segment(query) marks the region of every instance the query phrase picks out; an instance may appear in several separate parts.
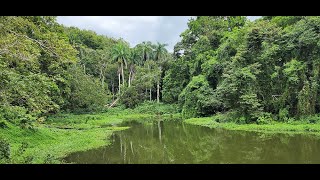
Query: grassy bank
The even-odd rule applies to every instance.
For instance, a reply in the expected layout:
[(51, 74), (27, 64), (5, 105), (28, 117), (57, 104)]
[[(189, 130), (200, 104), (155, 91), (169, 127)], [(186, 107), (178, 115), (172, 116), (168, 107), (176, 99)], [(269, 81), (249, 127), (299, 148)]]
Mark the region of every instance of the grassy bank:
[(10, 143), (10, 153), (11, 151), (10, 159), (6, 163), (57, 163), (61, 162), (61, 158), (66, 156), (67, 154), (78, 151), (82, 151), (107, 145), (110, 143), (109, 138), (114, 131), (122, 130), (129, 127), (119, 127), (115, 126), (126, 120), (130, 120), (136, 118), (141, 119), (148, 118), (152, 115), (139, 114), (135, 114), (130, 117), (126, 115), (122, 116), (115, 115), (111, 116), (101, 113), (102, 114), (90, 115), (81, 115), (65, 114), (50, 118), (47, 123), (35, 125), (34, 130), (22, 129), (9, 123), (7, 128), (3, 129), (0, 129), (0, 136), (8, 142)]
[(51, 127), (47, 127), (44, 125), (39, 125), (33, 130), (24, 130), (18, 127), (10, 125), (11, 127), (5, 129), (0, 130), (0, 134), (2, 138), (6, 139), (10, 144), (11, 155), (10, 157), (11, 159), (6, 163), (59, 163), (61, 158), (72, 152), (81, 151), (106, 145), (110, 143), (108, 138), (114, 131), (124, 129), (127, 127), (117, 128), (91, 128), (79, 130), (80, 129), (63, 129)]
[(269, 124), (238, 124), (231, 122), (222, 122), (220, 123), (215, 120), (215, 116), (211, 117), (207, 117), (195, 118), (186, 119), (184, 122), (190, 124), (203, 126), (211, 128), (222, 128), (230, 130), (240, 130), (249, 131), (264, 132), (285, 133), (310, 133), (320, 135), (320, 124), (316, 123), (315, 124), (311, 124), (307, 122), (301, 121), (289, 122), (283, 123), (285, 122), (273, 122)]
[[(137, 121), (142, 122), (160, 118), (164, 120), (169, 119), (177, 119), (181, 116), (173, 111), (168, 111), (168, 105), (156, 105), (151, 103), (143, 105), (134, 109), (124, 109), (120, 107), (113, 108), (104, 113), (90, 114), (57, 114), (48, 118), (42, 123), (35, 123), (33, 129), (23, 129), (20, 127), (9, 122), (6, 123), (7, 127), (3, 128), (0, 128), (0, 140), (3, 139), (10, 144), (10, 151), (6, 150), (11, 156), (7, 159), (0, 159), (0, 163), (62, 163), (62, 158), (73, 152), (82, 151), (103, 146), (110, 144), (109, 138), (113, 132), (130, 128), (128, 127), (121, 127), (118, 125), (125, 121)], [(0, 144), (1, 153), (6, 148), (2, 141)], [(166, 110), (170, 113), (165, 114)]]

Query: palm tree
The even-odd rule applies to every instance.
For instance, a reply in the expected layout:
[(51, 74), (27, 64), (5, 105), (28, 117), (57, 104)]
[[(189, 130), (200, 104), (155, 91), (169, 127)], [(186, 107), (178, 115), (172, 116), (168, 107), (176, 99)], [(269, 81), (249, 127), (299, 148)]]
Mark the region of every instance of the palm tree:
[(150, 59), (151, 59), (151, 58), (153, 51), (152, 45), (151, 42), (143, 42), (141, 45), (143, 60), (144, 62)]
[(121, 72), (121, 67), (118, 67), (117, 74), (118, 72), (118, 82), (119, 84), (118, 88), (119, 96), (121, 93), (121, 89), (120, 91), (121, 87), (120, 89), (121, 84), (121, 80), (120, 76)]
[[(150, 73), (150, 63), (147, 62), (150, 61), (153, 56), (153, 51), (154, 53), (153, 49), (152, 44), (149, 40), (148, 42), (142, 42), (142, 43), (137, 45), (136, 48), (138, 48), (140, 51), (142, 58), (142, 63), (140, 64), (144, 65), (147, 64), (148, 70)], [(150, 89), (150, 101), (151, 99), (151, 87)], [(146, 87), (146, 91), (147, 93), (147, 89)]]
[(162, 60), (163, 60), (163, 59), (165, 56), (167, 52), (166, 48), (164, 47), (168, 45), (169, 44), (162, 44), (158, 42), (157, 43), (155, 50), (155, 60), (158, 62)]
[(132, 48), (130, 52), (129, 65), (129, 72), (128, 87), (132, 86), (131, 85), (132, 80), (133, 81), (135, 73), (135, 66), (136, 64), (140, 64), (141, 60), (142, 59), (140, 55), (139, 54), (138, 49), (134, 48), (133, 49)]
[[(117, 62), (118, 62), (121, 67), (121, 72), (123, 87), (124, 85), (124, 70), (123, 65), (124, 63), (127, 69), (127, 63), (128, 51), (129, 47), (125, 44), (122, 42), (118, 42), (114, 47), (112, 50), (112, 59)], [(120, 92), (120, 73), (118, 70), (119, 82), (119, 94)]]
[(157, 80), (157, 101), (159, 104), (160, 92), (160, 78), (162, 70), (162, 64), (165, 60), (165, 57), (167, 53), (167, 49), (166, 51), (165, 46), (167, 46), (167, 44), (162, 44), (158, 42), (157, 41), (157, 45), (155, 49), (155, 60), (157, 61), (159, 69), (159, 74)]
[(147, 78), (146, 83), (147, 81), (146, 91), (147, 93), (147, 89), (149, 86), (149, 99), (151, 102), (152, 98), (152, 88), (155, 81), (157, 77), (156, 66), (157, 66), (155, 61), (151, 60), (147, 60), (145, 63), (145, 68), (146, 66), (148, 71), (147, 76)]

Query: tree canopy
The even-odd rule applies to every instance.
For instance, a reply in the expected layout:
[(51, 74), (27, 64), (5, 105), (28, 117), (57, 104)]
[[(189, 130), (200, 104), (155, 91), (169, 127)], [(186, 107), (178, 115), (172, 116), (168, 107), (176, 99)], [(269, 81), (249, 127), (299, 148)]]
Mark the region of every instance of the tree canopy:
[(0, 18), (0, 96), (1, 118), (19, 123), (23, 118), (32, 121), (61, 111), (82, 112), (90, 112), (104, 110), (116, 99), (128, 108), (132, 108), (145, 101), (153, 101), (178, 104), (185, 117), (207, 116), (219, 113), (230, 113), (245, 119), (247, 123), (256, 122), (258, 118), (268, 113), (281, 122), (285, 111), (286, 117), (302, 117), (320, 113), (319, 85), (320, 61), (320, 18), (313, 16), (265, 16), (252, 22), (241, 16), (200, 16), (189, 20), (187, 29), (181, 33), (182, 40), (175, 45), (173, 54), (166, 49), (167, 44), (147, 42), (142, 42), (133, 47), (125, 40), (112, 38), (74, 27), (66, 27), (57, 23), (55, 17), (45, 16), (9, 16)]

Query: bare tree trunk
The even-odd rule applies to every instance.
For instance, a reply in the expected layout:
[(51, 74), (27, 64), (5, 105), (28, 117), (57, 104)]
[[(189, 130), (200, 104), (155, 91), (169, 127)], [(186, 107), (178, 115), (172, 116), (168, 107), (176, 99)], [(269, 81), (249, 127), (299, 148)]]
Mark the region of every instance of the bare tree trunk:
[(131, 74), (132, 74), (131, 70), (130, 70), (128, 82), (128, 87), (132, 86), (131, 85)]
[[(149, 94), (149, 99), (151, 102), (152, 98), (151, 91), (151, 86), (150, 88), (149, 91), (150, 89)], [(150, 65), (148, 63), (148, 69), (150, 74)]]
[(104, 78), (103, 68), (101, 66), (100, 73), (100, 78), (102, 87), (104, 90), (104, 80), (105, 76)]
[(83, 64), (84, 72), (85, 75), (86, 73), (86, 71), (85, 64)]
[(157, 103), (159, 103), (160, 90), (159, 79), (157, 82)]
[(157, 82), (157, 103), (159, 103), (160, 95), (160, 81), (162, 69), (161, 64), (159, 68), (160, 72), (159, 70), (159, 76)]
[(121, 93), (120, 88), (121, 84), (120, 73), (118, 73), (119, 83), (119, 88), (118, 86), (119, 91), (119, 95), (120, 95), (120, 91)]
[(102, 79), (102, 87), (104, 90), (104, 80), (105, 78), (103, 74)]
[(124, 67), (123, 69), (123, 63), (121, 61), (121, 67), (122, 79), (123, 87), (124, 85), (124, 81), (125, 83), (124, 78), (124, 69), (123, 71)]
[(132, 73), (131, 82), (134, 80), (135, 76), (134, 70)]
[(129, 81), (129, 87), (130, 87), (132, 82), (134, 79), (134, 74), (135, 76), (134, 69), (134, 64), (131, 64), (130, 67)]
[(150, 98), (150, 102), (152, 98), (151, 93), (151, 88), (148, 90), (150, 90), (149, 92)]

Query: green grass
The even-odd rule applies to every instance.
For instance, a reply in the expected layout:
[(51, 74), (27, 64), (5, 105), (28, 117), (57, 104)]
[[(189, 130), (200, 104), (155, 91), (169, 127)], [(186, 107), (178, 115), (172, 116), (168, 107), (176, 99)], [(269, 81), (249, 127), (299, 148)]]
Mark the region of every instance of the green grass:
[[(6, 121), (2, 120), (8, 127), (4, 128), (0, 128), (0, 139), (4, 139), (10, 143), (10, 152), (11, 150), (10, 160), (4, 161), (0, 160), (0, 164), (3, 163), (63, 163), (62, 158), (73, 152), (83, 151), (111, 144), (109, 138), (113, 132), (130, 128), (128, 127), (121, 127), (120, 124), (127, 121), (135, 121), (146, 124), (150, 123), (151, 121), (159, 119), (167, 121), (172, 120), (182, 120), (181, 114), (176, 112), (172, 106), (165, 106), (145, 103), (143, 106), (135, 109), (123, 109), (123, 107), (115, 107), (103, 113), (89, 114), (57, 114), (48, 118), (44, 123), (35, 124), (34, 130), (23, 129)], [(292, 121), (284, 123), (273, 121), (268, 124), (237, 124), (233, 122), (228, 122), (228, 116), (225, 114), (220, 114), (211, 117), (193, 118), (184, 120), (184, 122), (195, 125), (205, 126), (211, 128), (222, 128), (232, 130), (257, 131), (261, 132), (284, 133), (300, 133), (320, 135), (320, 124), (319, 117), (311, 117), (298, 121)], [(25, 148), (21, 148), (22, 144), (27, 145)], [(165, 110), (170, 110), (167, 114)]]
[[(109, 138), (113, 132), (130, 128), (128, 127), (121, 127), (119, 124), (126, 121), (136, 121), (144, 123), (161, 118), (162, 120), (181, 119), (180, 114), (176, 113), (173, 106), (150, 103), (146, 103), (143, 105), (135, 109), (123, 109), (123, 107), (117, 107), (110, 109), (105, 113), (87, 114), (57, 114), (46, 119), (45, 123), (39, 124), (35, 124), (34, 130), (21, 129), (21, 128), (8, 122), (7, 121), (8, 128), (0, 128), (0, 139), (4, 139), (10, 143), (10, 159), (4, 162), (0, 160), (0, 164), (3, 163), (63, 163), (62, 158), (73, 152), (83, 151), (111, 144)], [(27, 144), (27, 147), (21, 149), (22, 144)], [(162, 113), (166, 110), (170, 110), (169, 113)]]
[(184, 120), (185, 123), (196, 125), (205, 126), (211, 128), (222, 128), (230, 130), (239, 130), (250, 131), (265, 132), (286, 133), (311, 133), (315, 134), (320, 135), (320, 124), (311, 124), (304, 121), (297, 121), (290, 123), (277, 122), (273, 122), (270, 124), (238, 124), (231, 122), (227, 122), (219, 123), (215, 121), (215, 116), (211, 117), (192, 118)]
[[(84, 114), (80, 115), (68, 114), (61, 114), (51, 117), (43, 124), (36, 124), (34, 130), (26, 130), (12, 124), (8, 123), (8, 128), (4, 128), (0, 129), (0, 137), (10, 143), (11, 153), (11, 160), (6, 163), (61, 163), (61, 159), (72, 152), (83, 151), (94, 148), (96, 148), (110, 144), (109, 138), (113, 132), (129, 128), (130, 127), (118, 127), (119, 124), (125, 121), (137, 120), (138, 121), (144, 121), (155, 116), (148, 114), (127, 114), (121, 115), (120, 113), (111, 115), (107, 113), (102, 113), (98, 114)], [(28, 144), (28, 145), (24, 152), (18, 150), (24, 142)], [(28, 158), (31, 161), (27, 161)]]
[(48, 119), (46, 123), (47, 125), (62, 128), (73, 128), (80, 129), (95, 128), (108, 125), (114, 125), (119, 124), (125, 121), (136, 120), (144, 120), (149, 119), (155, 116), (156, 115), (146, 114), (122, 114), (119, 112), (118, 114), (114, 114), (110, 115), (109, 113), (87, 114), (76, 115), (72, 114), (60, 114), (53, 116)]

